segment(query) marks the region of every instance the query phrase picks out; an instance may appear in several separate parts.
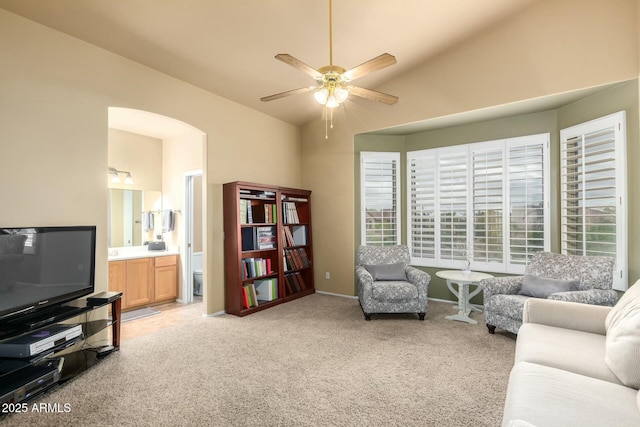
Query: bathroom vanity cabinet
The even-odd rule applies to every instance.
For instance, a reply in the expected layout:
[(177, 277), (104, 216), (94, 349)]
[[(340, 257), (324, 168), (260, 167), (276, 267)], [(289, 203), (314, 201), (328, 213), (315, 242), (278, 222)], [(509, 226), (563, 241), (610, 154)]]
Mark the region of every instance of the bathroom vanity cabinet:
[(178, 293), (178, 255), (172, 254), (109, 261), (109, 290), (123, 293), (122, 309), (126, 310), (176, 300)]

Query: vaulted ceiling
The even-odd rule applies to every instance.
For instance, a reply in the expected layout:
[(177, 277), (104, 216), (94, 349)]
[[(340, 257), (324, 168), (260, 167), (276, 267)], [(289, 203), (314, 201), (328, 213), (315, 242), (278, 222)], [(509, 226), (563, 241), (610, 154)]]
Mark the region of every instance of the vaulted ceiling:
[[(0, 7), (17, 14), (130, 59), (226, 98), (295, 125), (300, 125), (321, 116), (322, 109), (310, 92), (265, 103), (260, 101), (260, 97), (313, 84), (311, 77), (273, 58), (277, 53), (289, 53), (316, 69), (329, 63), (329, 0), (77, 0), (0, 0)], [(349, 69), (386, 51), (395, 56), (398, 63), (357, 80), (357, 85), (373, 89), (497, 23), (519, 13), (540, 0), (400, 0), (333, 0), (333, 63)]]

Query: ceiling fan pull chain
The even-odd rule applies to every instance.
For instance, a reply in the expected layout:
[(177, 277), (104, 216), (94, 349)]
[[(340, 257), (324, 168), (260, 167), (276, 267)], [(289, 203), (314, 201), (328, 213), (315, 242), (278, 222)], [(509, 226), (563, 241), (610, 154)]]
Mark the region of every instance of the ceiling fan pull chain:
[(329, 140), (328, 139), (328, 108), (325, 103), (324, 107), (325, 119), (325, 139)]
[(330, 109), (330, 128), (333, 129), (333, 109)]

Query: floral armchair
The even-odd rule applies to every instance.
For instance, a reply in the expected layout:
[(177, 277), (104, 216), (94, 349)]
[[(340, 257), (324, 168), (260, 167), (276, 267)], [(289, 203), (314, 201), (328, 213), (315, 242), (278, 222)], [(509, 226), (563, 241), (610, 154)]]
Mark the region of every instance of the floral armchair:
[(527, 267), (525, 276), (483, 279), (481, 283), (484, 291), (484, 310), (485, 320), (489, 333), (493, 334), (498, 327), (517, 334), (522, 322), (524, 301), (533, 297), (597, 305), (614, 306), (618, 298), (616, 291), (612, 289), (615, 258), (602, 256), (573, 256), (544, 252), (540, 252), (533, 255)]
[(394, 246), (360, 246), (357, 251), (357, 264), (355, 269), (358, 285), (358, 298), (366, 320), (370, 320), (373, 313), (417, 313), (420, 320), (424, 320), (427, 308), (427, 291), (431, 278), (429, 274), (409, 265), (411, 260), (409, 249), (406, 245), (398, 245)]

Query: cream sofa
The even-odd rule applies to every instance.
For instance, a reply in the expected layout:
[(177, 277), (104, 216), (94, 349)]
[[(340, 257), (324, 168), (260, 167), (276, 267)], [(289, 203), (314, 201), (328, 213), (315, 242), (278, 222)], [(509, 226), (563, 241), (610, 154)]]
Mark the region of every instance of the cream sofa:
[(525, 302), (523, 316), (523, 324), (519, 330), (516, 344), (515, 363), (510, 375), (503, 417), (503, 426), (640, 426), (640, 307), (640, 281), (626, 292), (614, 307), (599, 306), (570, 302), (532, 298)]

